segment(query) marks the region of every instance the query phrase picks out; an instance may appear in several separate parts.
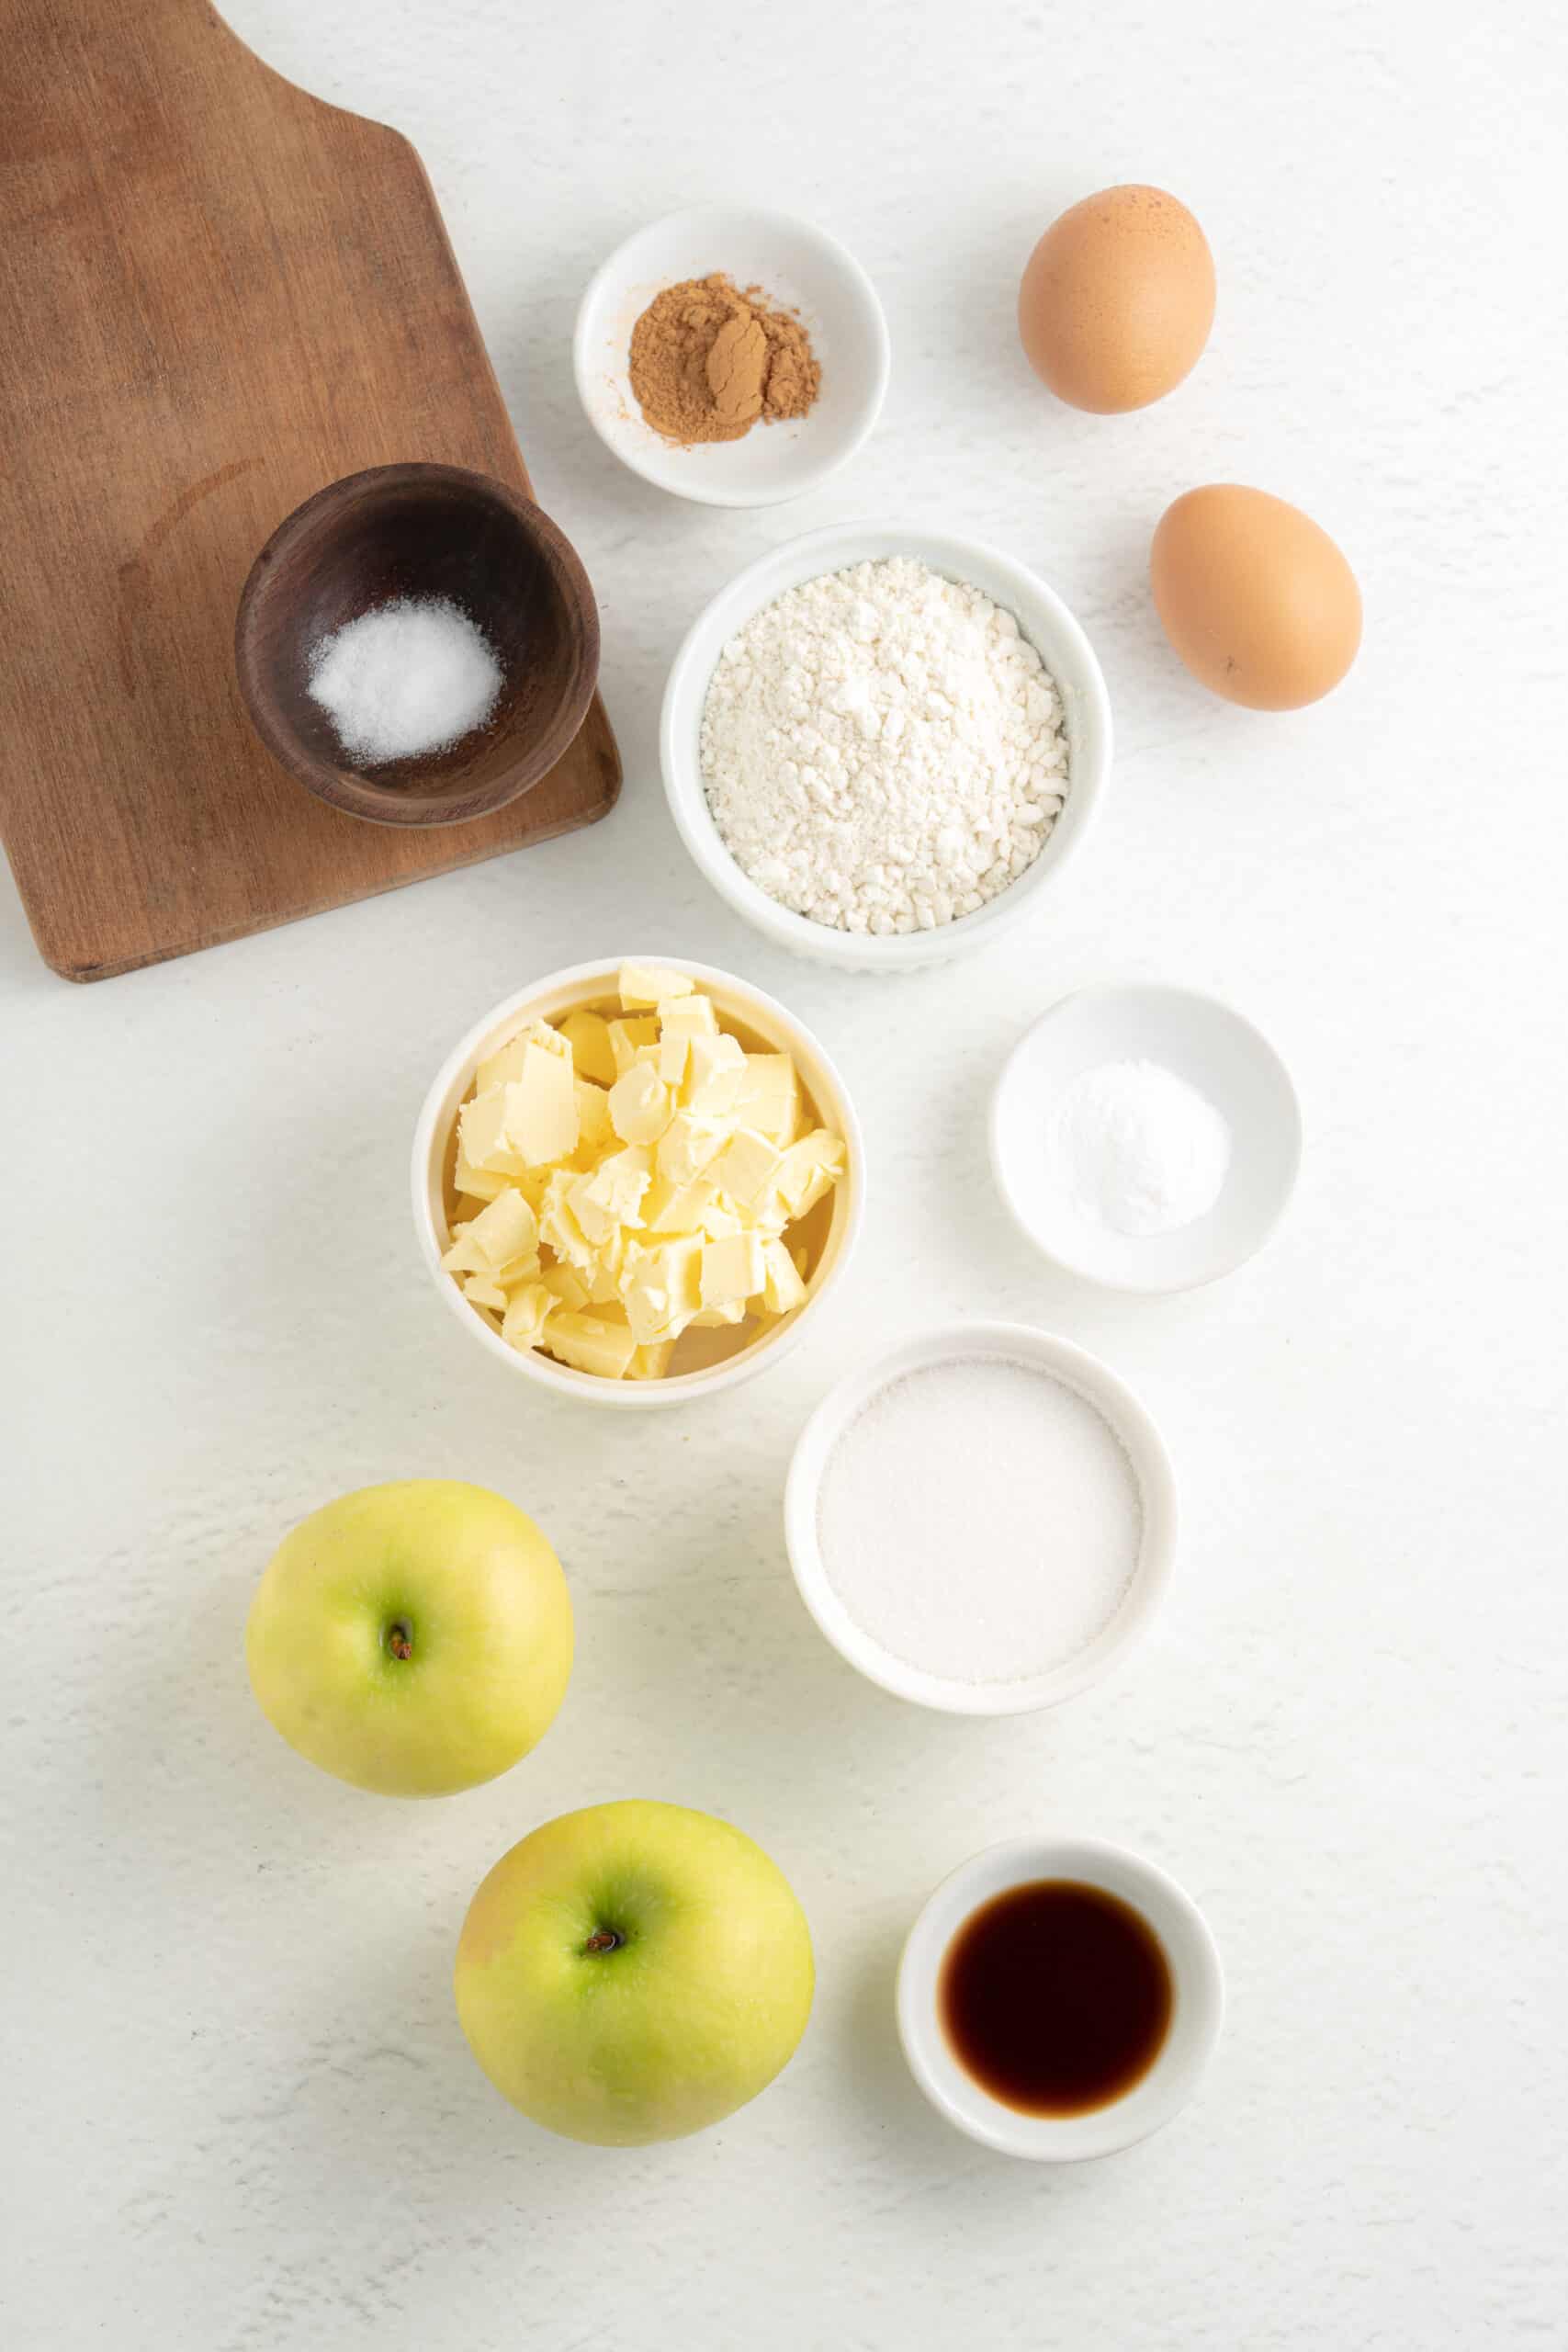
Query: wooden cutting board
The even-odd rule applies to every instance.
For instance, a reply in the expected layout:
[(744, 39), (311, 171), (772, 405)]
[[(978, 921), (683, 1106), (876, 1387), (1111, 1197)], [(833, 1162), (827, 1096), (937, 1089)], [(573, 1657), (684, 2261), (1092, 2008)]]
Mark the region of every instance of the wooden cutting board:
[(286, 513), (329, 481), (371, 464), (415, 458), (457, 463), (530, 488), (507, 413), (420, 160), (401, 135), (310, 98), (264, 66), (203, 0), (0, 0), (0, 831), (40, 951), (53, 969), (78, 981), (105, 977), (347, 902), (548, 837), (604, 815), (619, 790), (619, 757), (600, 702), (551, 775), (506, 811), (465, 826), (385, 828), (332, 811), (276, 769), (251, 730), (233, 675), (234, 608), (253, 556)]

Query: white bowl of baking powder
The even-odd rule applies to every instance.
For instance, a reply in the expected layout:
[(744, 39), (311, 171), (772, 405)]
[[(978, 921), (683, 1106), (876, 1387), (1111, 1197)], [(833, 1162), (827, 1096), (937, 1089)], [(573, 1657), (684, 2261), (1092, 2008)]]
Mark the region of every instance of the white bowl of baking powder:
[[(1236, 1269), (1260, 1249), (1285, 1213), (1303, 1157), (1303, 1117), (1295, 1089), (1280, 1055), (1253, 1024), (1224, 1001), (1191, 989), (1145, 982), (1103, 982), (1078, 988), (1058, 1000), (1025, 1032), (1008, 1057), (993, 1095), (989, 1123), (990, 1157), (998, 1191), (1021, 1230), (1047, 1258), (1082, 1279), (1128, 1293), (1168, 1294), (1209, 1283)], [(1229, 1143), (1213, 1182), (1193, 1204), (1198, 1214), (1152, 1225), (1117, 1216), (1114, 1201), (1074, 1197), (1059, 1162), (1060, 1123), (1078, 1091), (1102, 1075), (1140, 1070), (1190, 1095), (1191, 1110), (1218, 1123)]]
[[(802, 956), (854, 970), (896, 971), (938, 963), (981, 947), (1034, 914), (1088, 834), (1109, 778), (1112, 722), (1104, 678), (1088, 637), (1063, 600), (1023, 563), (979, 540), (919, 526), (863, 523), (837, 526), (790, 541), (754, 562), (714, 598), (689, 632), (673, 663), (660, 716), (660, 754), (665, 786), (676, 824), (693, 858), (721, 896), (769, 939)], [(899, 559), (976, 591), (1017, 621), (1020, 636), (1037, 652), (1060, 701), (1066, 760), (1061, 805), (1033, 861), (986, 904), (926, 928), (881, 935), (844, 929), (792, 910), (752, 879), (726, 844), (705, 787), (702, 735), (709, 690), (725, 649), (776, 599), (823, 575)]]
[(1026, 1326), (976, 1321), (941, 1329), (913, 1340), (839, 1384), (818, 1408), (798, 1441), (785, 1488), (785, 1541), (798, 1589), (821, 1632), (850, 1665), (893, 1695), (953, 1714), (1001, 1715), (1047, 1708), (1092, 1686), (1120, 1663), (1151, 1621), (1169, 1577), (1178, 1530), (1175, 1485), (1168, 1453), (1148, 1413), (1109, 1367), (1066, 1340)]

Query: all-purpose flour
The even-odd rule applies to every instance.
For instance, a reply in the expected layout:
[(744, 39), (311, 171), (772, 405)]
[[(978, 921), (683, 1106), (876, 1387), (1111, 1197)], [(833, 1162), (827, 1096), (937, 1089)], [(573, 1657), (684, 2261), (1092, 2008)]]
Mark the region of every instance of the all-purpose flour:
[(1118, 1436), (1098, 1408), (1050, 1374), (1002, 1357), (973, 1357), (937, 1364), (897, 1377), (874, 1396), (840, 1439), (822, 1474), (817, 1538), (827, 1578), (853, 1621), (893, 1657), (943, 1679), (990, 1683), (1029, 1678), (1062, 1665), (1087, 1646), (1114, 1617), (1137, 1566), (1144, 1520), (1136, 1473)]
[(883, 934), (932, 928), (976, 910), (1024, 872), (1039, 854), (1066, 795), (1068, 750), (1060, 699), (1037, 651), (1020, 634), (1016, 618), (972, 586), (954, 582), (910, 560), (864, 563), (802, 583), (766, 606), (725, 647), (708, 690), (701, 734), (704, 786), (719, 832), (741, 868), (773, 899), (809, 919), (850, 932)]

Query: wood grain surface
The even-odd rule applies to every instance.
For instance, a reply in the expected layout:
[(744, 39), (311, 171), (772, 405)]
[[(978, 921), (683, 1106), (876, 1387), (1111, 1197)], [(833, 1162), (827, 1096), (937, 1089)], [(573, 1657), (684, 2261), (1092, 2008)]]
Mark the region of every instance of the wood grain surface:
[(326, 807), (276, 768), (250, 727), (233, 673), (234, 608), (253, 556), (291, 508), (331, 480), (369, 465), (418, 458), (467, 466), (530, 490), (515, 438), (420, 160), (401, 135), (314, 100), (265, 68), (202, 0), (0, 0), (0, 432), (6, 514), (0, 536), (0, 827), (39, 948), (53, 969), (75, 980), (101, 978), (318, 911), (565, 831), (606, 813), (619, 790), (619, 758), (600, 701), (549, 777), (497, 815), (447, 829), (372, 825)]

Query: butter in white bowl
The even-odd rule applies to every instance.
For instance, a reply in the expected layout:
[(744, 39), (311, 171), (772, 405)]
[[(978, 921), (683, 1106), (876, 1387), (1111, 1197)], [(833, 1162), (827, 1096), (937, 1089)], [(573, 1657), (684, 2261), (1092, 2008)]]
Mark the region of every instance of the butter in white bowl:
[(804, 1033), (781, 1038), (766, 1023), (770, 999), (743, 1007), (683, 967), (633, 963), (598, 973), (576, 999), (517, 1002), (517, 1017), (434, 1090), (415, 1149), (415, 1211), (442, 1286), (487, 1338), (547, 1377), (675, 1390), (709, 1385), (798, 1315), (843, 1253), (852, 1225), (833, 1200), (851, 1170), (852, 1120), (835, 1077)]

